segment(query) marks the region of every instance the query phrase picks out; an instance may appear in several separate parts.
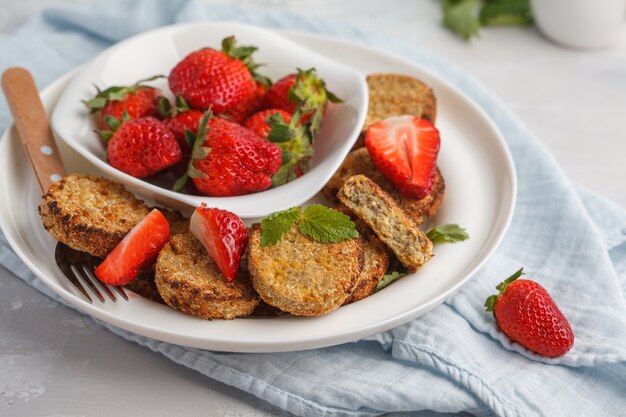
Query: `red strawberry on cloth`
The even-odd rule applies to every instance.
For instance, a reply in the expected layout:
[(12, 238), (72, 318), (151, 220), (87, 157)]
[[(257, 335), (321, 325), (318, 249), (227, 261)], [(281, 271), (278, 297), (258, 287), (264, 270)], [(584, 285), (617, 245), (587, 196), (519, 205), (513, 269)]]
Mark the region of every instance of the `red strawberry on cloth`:
[(199, 191), (210, 196), (233, 196), (246, 194), (267, 189), (272, 183), (271, 176), (279, 170), (282, 160), (280, 148), (274, 144), (258, 137), (252, 132), (237, 124), (219, 117), (215, 117), (208, 111), (202, 118), (199, 129), (193, 148), (191, 161), (187, 172), (174, 186), (174, 190), (180, 190), (190, 176)]
[(168, 221), (159, 210), (154, 209), (139, 222), (122, 240), (96, 269), (95, 273), (99, 280), (109, 285), (124, 285), (131, 281), (138, 276), (142, 268), (154, 263), (161, 249), (170, 240), (170, 229)]
[(161, 77), (159, 75), (148, 79), (142, 80), (130, 86), (113, 86), (101, 91), (99, 89), (95, 97), (84, 103), (93, 113), (99, 111), (101, 120), (100, 124), (103, 129), (108, 129), (108, 125), (104, 119), (108, 116), (121, 120), (125, 114), (131, 119), (139, 118), (148, 116), (159, 117), (158, 101), (161, 94), (159, 90), (144, 84), (144, 83)]
[(107, 158), (111, 166), (136, 178), (142, 178), (150, 176), (175, 164), (181, 160), (182, 155), (180, 147), (171, 131), (160, 121), (152, 117), (146, 117), (121, 121), (114, 118), (107, 118), (108, 127), (112, 130), (98, 131), (99, 135), (107, 142)]
[(411, 116), (396, 116), (378, 122), (370, 126), (366, 132), (365, 143), (375, 167), (382, 173), (384, 177), (406, 197), (420, 199), (429, 194), (434, 184), (436, 176), (437, 157), (440, 147), (440, 141), (439, 132), (430, 121)]
[(237, 215), (231, 212), (215, 208), (209, 208), (204, 203), (195, 210), (190, 219), (190, 231), (204, 246), (220, 270), (229, 282), (232, 282), (235, 278), (239, 269), (241, 257), (246, 249), (248, 242), (248, 231), (245, 225)]
[(522, 268), (495, 288), (499, 289), (499, 294), (490, 296), (485, 303), (486, 311), (492, 311), (499, 327), (509, 338), (532, 351), (546, 357), (555, 357), (563, 355), (574, 345), (574, 335), (570, 325), (547, 291), (537, 282), (525, 279), (517, 279), (524, 273)]
[(215, 114), (227, 113), (235, 109), (240, 103), (249, 101), (257, 89), (257, 82), (268, 85), (270, 80), (256, 73), (257, 64), (252, 61), (252, 54), (258, 48), (249, 46), (235, 47), (235, 37), (226, 37), (222, 42), (222, 51), (211, 48), (204, 48), (189, 54), (172, 69), (168, 78), (170, 88), (174, 93), (183, 97), (190, 106), (204, 110), (211, 109)]

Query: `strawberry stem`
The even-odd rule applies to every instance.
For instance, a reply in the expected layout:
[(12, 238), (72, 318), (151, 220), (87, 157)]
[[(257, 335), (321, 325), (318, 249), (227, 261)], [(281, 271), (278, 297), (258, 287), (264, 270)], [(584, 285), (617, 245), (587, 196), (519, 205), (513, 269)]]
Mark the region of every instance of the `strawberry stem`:
[(158, 98), (157, 103), (158, 110), (159, 114), (163, 117), (167, 117), (171, 115), (172, 111), (172, 108), (169, 100), (165, 97), (162, 96)]
[[(199, 122), (199, 127), (197, 133), (190, 146), (192, 150), (191, 157), (188, 164), (186, 173), (177, 180), (171, 190), (178, 192), (182, 190), (186, 184), (189, 178), (199, 178), (206, 177), (206, 174), (194, 167), (194, 161), (200, 159), (206, 158), (211, 153), (211, 148), (204, 147), (204, 140), (208, 134), (208, 123), (213, 116), (213, 113), (210, 109), (204, 113)], [(188, 141), (192, 138), (186, 134), (186, 138)]]
[(317, 76), (315, 67), (305, 70), (297, 68), (296, 83), (288, 90), (288, 99), (298, 105), (294, 113), (300, 113), (301, 116), (309, 115), (311, 123), (309, 124), (312, 134), (316, 133), (320, 129), (325, 109), (329, 101), (334, 103), (343, 102), (335, 94), (326, 89), (325, 81)]
[(500, 293), (489, 296), (486, 300), (484, 304), (486, 311), (494, 312), (495, 305), (500, 297), (505, 291), (509, 284), (516, 280), (524, 274), (523, 267), (496, 286), (496, 288)]
[(93, 113), (103, 109), (108, 101), (122, 101), (129, 93), (133, 93), (140, 89), (152, 89), (154, 88), (143, 84), (161, 78), (165, 78), (165, 75), (156, 75), (151, 77), (137, 81), (135, 84), (128, 86), (112, 86), (102, 91), (96, 86), (97, 93), (95, 97), (90, 100), (82, 101), (89, 109)]
[(259, 48), (252, 46), (236, 46), (236, 39), (233, 35), (222, 39), (222, 52), (223, 52), (230, 57), (242, 61), (247, 67), (255, 81), (265, 86), (269, 87), (272, 83), (269, 78), (258, 73), (257, 69), (265, 64), (261, 64), (255, 63), (252, 58), (253, 53)]

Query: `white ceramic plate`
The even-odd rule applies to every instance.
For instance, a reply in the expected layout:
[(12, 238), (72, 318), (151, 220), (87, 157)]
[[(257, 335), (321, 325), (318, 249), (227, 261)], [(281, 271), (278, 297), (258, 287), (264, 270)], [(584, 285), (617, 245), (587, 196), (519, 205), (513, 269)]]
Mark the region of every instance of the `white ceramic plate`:
[[(132, 37), (111, 47), (84, 66), (70, 82), (61, 96), (52, 114), (52, 126), (60, 138), (112, 178), (164, 205), (180, 207), (177, 201), (198, 207), (203, 201), (212, 207), (219, 207), (236, 213), (243, 218), (257, 218), (303, 203), (317, 193), (339, 166), (356, 140), (366, 117), (368, 101), (367, 87), (363, 75), (350, 67), (336, 62), (273, 32), (253, 26), (223, 22), (219, 23), (197, 23), (168, 26)], [(345, 101), (340, 104), (330, 104), (321, 130), (316, 137), (315, 152), (311, 162), (312, 169), (305, 175), (283, 186), (243, 196), (219, 198), (194, 196), (175, 192), (135, 178), (112, 167), (106, 161), (106, 148), (93, 131), (97, 127), (82, 101), (90, 99), (95, 93), (94, 84), (104, 88), (114, 85), (130, 85), (138, 80), (157, 74), (168, 74), (175, 65), (189, 53), (206, 46), (221, 48), (221, 39), (234, 34), (240, 45), (256, 45), (259, 49), (254, 56), (256, 61), (267, 65), (260, 70), (274, 81), (298, 69), (316, 68), (318, 75), (324, 79), (328, 88)], [(168, 94), (167, 80), (161, 79), (151, 84)]]
[[(114, 325), (145, 336), (173, 343), (201, 348), (225, 351), (262, 352), (299, 350), (334, 345), (358, 339), (394, 327), (429, 311), (456, 290), (480, 268), (499, 244), (508, 226), (514, 209), (516, 186), (514, 167), (508, 150), (498, 130), (482, 110), (459, 91), (435, 75), (407, 61), (364, 46), (331, 38), (299, 33), (283, 33), (287, 38), (315, 50), (319, 53), (353, 66), (364, 74), (383, 71), (409, 74), (419, 77), (433, 87), (438, 103), (437, 125), (441, 131), (442, 141), (439, 164), (447, 185), (444, 203), (434, 222), (438, 224), (456, 222), (467, 228), (471, 236), (470, 240), (460, 243), (435, 246), (435, 257), (416, 273), (405, 277), (381, 291), (363, 300), (341, 308), (325, 316), (310, 318), (293, 317), (204, 321), (136, 296), (128, 302), (88, 304), (68, 287), (58, 271), (53, 258), (54, 241), (42, 227), (36, 211), (41, 194), (14, 129), (8, 131), (0, 144), (0, 187), (9, 198), (0, 198), (0, 222), (5, 235), (19, 256), (47, 286), (79, 309)], [(77, 153), (60, 143), (62, 153), (69, 171), (97, 173), (96, 169)], [(70, 74), (57, 81), (43, 91), (42, 96), (48, 110), (52, 109), (70, 79)]]

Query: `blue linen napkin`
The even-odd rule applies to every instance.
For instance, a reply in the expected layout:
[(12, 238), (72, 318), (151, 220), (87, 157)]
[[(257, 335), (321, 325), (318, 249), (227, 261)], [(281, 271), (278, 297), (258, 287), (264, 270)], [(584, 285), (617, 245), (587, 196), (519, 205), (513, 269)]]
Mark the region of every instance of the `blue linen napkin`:
[[(488, 113), (502, 132), (513, 154), (519, 178), (518, 199), (514, 219), (502, 244), (484, 268), (459, 291), (429, 313), (402, 326), (358, 342), (303, 352), (268, 354), (237, 354), (206, 351), (159, 342), (99, 322), (117, 335), (140, 344), (200, 373), (251, 393), (297, 415), (315, 416), (324, 415), (354, 416), (375, 415), (390, 411), (412, 411), (420, 415), (467, 412), (478, 415), (523, 416), (613, 416), (626, 414), (626, 211), (605, 199), (570, 184), (551, 155), (515, 117), (477, 81), (425, 49), (393, 39), (362, 32), (344, 24), (284, 12), (232, 6), (206, 6), (193, 1), (154, 2), (145, 0), (96, 3), (78, 7), (48, 10), (0, 41), (0, 70), (19, 64), (31, 70), (40, 88), (94, 56), (107, 46), (128, 36), (166, 24), (202, 20), (232, 20), (270, 27), (312, 31), (355, 40), (405, 57), (437, 73), (464, 91)], [(553, 359), (542, 358), (509, 341), (496, 327), (491, 316), (482, 310), (484, 299), (503, 278), (522, 265), (548, 289), (573, 327), (577, 342), (567, 355)], [(9, 247), (4, 236), (0, 235), (0, 264), (49, 297), (63, 303), (30, 272)], [(6, 129), (11, 121), (4, 100), (0, 104), (0, 132)]]

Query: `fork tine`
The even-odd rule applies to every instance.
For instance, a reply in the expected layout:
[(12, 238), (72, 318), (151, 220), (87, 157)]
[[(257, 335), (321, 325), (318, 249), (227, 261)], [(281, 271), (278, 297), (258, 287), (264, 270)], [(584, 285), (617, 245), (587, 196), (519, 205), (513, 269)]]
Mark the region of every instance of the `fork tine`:
[(87, 285), (92, 291), (100, 300), (100, 301), (104, 303), (106, 301), (104, 297), (91, 281), (88, 277), (84, 277), (80, 272), (75, 265), (71, 265), (70, 267), (72, 271), (75, 275), (82, 283)]
[(91, 304), (94, 303), (93, 302), (87, 291), (86, 291), (84, 287), (81, 283), (76, 277), (71, 274), (66, 273), (65, 269), (59, 268), (63, 275), (66, 279), (69, 284), (81, 295), (82, 295), (85, 300)]
[(70, 267), (71, 263), (66, 262), (66, 252), (73, 250), (61, 243), (57, 243), (55, 250), (55, 259), (58, 270), (63, 274), (67, 281), (85, 300), (91, 304), (92, 300), (87, 291), (81, 283), (75, 276), (72, 271)]
[(129, 299), (126, 293), (125, 292), (124, 288), (121, 286), (114, 286), (113, 288), (121, 295), (124, 300), (128, 301)]
[(92, 282), (96, 282), (99, 287), (106, 293), (113, 302), (114, 302), (118, 301), (114, 294), (109, 288), (108, 286), (101, 281), (96, 277), (95, 277), (93, 272), (87, 266), (83, 264), (82, 267), (85, 273)]

